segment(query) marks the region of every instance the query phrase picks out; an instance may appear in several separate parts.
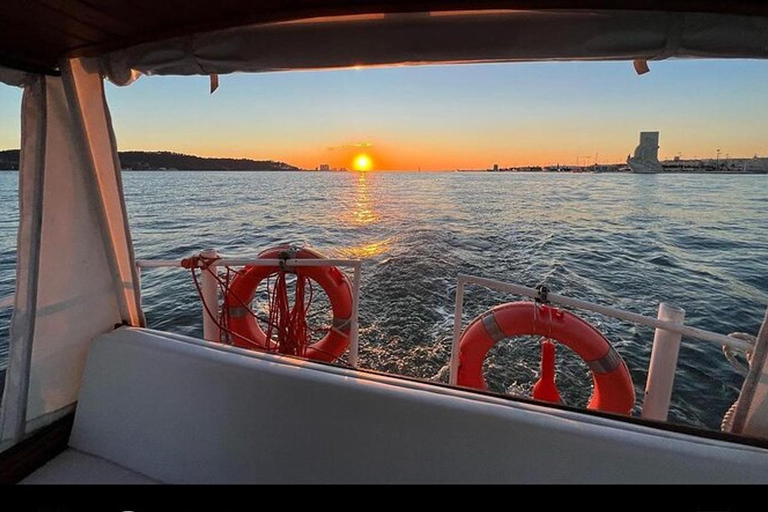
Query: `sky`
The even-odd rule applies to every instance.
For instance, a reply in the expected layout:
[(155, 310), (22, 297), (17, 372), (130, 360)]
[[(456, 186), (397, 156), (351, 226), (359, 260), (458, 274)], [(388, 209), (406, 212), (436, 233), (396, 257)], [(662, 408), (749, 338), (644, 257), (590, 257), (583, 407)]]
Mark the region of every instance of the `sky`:
[[(669, 60), (650, 63), (651, 72), (638, 77), (630, 62), (552, 62), (403, 67), (222, 75), (219, 89), (211, 96), (207, 77), (143, 77), (129, 87), (106, 86), (120, 150), (168, 150), (198, 155), (280, 160), (306, 169), (324, 164), (351, 169), (363, 154), (375, 170), (441, 170), (535, 165), (593, 163), (619, 163), (637, 146), (639, 131), (660, 131), (660, 158), (714, 158), (719, 148), (722, 157), (768, 155), (768, 62), (743, 60)], [(20, 90), (0, 85), (0, 148), (18, 148)]]

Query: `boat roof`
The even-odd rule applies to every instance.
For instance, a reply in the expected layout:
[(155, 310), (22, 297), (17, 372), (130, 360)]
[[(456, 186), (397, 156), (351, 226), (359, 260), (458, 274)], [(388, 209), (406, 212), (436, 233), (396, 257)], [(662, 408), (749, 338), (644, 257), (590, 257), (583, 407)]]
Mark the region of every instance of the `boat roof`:
[(4, 0), (0, 5), (0, 65), (12, 69), (56, 75), (60, 58), (80, 56), (93, 57), (139, 45), (192, 35), (246, 26), (324, 17), (355, 16), (375, 14), (471, 11), (485, 13), (500, 10), (568, 11), (578, 13), (593, 11), (619, 11), (685, 13), (704, 13), (768, 18), (768, 3), (761, 0), (741, 0), (737, 2), (724, 2), (716, 0), (627, 0), (620, 2), (613, 0), (262, 0), (229, 0), (225, 2), (213, 2), (209, 0), (98, 0)]

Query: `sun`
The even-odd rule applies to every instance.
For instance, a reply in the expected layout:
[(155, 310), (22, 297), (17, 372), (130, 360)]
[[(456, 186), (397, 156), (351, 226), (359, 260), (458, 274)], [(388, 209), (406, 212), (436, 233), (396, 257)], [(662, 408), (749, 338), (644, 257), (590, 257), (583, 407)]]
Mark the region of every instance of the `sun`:
[(373, 165), (372, 160), (368, 154), (361, 153), (354, 157), (353, 166), (354, 170), (359, 171), (368, 171), (372, 169)]

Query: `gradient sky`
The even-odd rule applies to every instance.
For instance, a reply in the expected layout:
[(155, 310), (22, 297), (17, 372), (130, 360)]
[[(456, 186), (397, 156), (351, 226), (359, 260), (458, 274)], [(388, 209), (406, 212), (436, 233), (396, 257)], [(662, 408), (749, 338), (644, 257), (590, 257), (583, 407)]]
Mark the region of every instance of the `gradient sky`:
[[(636, 147), (639, 130), (660, 130), (660, 157), (714, 158), (717, 148), (732, 156), (768, 155), (768, 61), (670, 60), (650, 63), (651, 73), (637, 77), (630, 62), (590, 62), (430, 66), (221, 76), (219, 90), (209, 96), (207, 77), (144, 77), (129, 87), (119, 88), (109, 84), (107, 90), (120, 149), (168, 150), (207, 156), (224, 156), (279, 160), (310, 169), (324, 162), (336, 167), (350, 167), (354, 156), (364, 151), (372, 157), (375, 169), (429, 170), (526, 165), (592, 163), (596, 152), (601, 163), (621, 162)], [(20, 91), (4, 86), (0, 87), (0, 148), (18, 148)]]

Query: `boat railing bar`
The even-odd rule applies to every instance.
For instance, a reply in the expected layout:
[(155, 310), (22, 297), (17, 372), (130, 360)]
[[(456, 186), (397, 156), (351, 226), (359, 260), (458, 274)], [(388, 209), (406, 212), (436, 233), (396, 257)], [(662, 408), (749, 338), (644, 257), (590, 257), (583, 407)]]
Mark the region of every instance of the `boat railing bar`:
[[(279, 259), (227, 258), (223, 258), (215, 261), (215, 266), (279, 266), (283, 261), (286, 267), (299, 267), (303, 266), (308, 267), (333, 266), (354, 267), (359, 265), (360, 260), (337, 259), (289, 259), (283, 260)], [(139, 259), (135, 263), (141, 268), (182, 267), (181, 260), (175, 260), (161, 259), (157, 260)]]
[[(725, 345), (740, 351), (747, 351), (752, 349), (752, 345), (746, 341), (709, 331), (688, 326), (678, 322), (667, 321), (634, 313), (611, 307), (599, 305), (586, 301), (555, 294), (550, 292), (546, 295), (549, 302), (593, 312), (650, 327), (658, 328), (701, 340), (708, 341), (718, 345)], [(508, 283), (485, 278), (461, 274), (458, 277), (460, 288), (467, 284), (476, 284), (489, 288), (512, 293), (532, 298), (537, 298), (540, 292), (536, 289), (516, 284)]]
[[(726, 346), (744, 352), (752, 351), (753, 346), (744, 340), (684, 325), (682, 321), (673, 321), (650, 317), (552, 293), (547, 293), (546, 298), (548, 302), (593, 312), (657, 329), (652, 350), (660, 355), (652, 357), (649, 374), (656, 373), (656, 383), (646, 383), (644, 407), (651, 405), (642, 416), (654, 419), (666, 420), (677, 361), (678, 350), (681, 336), (685, 336), (711, 342), (720, 346)], [(467, 284), (471, 284), (536, 299), (541, 296), (540, 290), (517, 284), (459, 273), (457, 281), (453, 336), (451, 352), (449, 381), (451, 385), (457, 385), (459, 362), (459, 343), (463, 327), (464, 292)], [(674, 309), (662, 303), (659, 312), (659, 316), (668, 316)], [(677, 317), (683, 319), (684, 313), (679, 309)]]
[[(332, 266), (349, 268), (353, 269), (352, 290), (352, 309), (348, 363), (350, 367), (357, 368), (359, 357), (359, 301), (361, 281), (361, 260), (345, 259), (265, 259), (243, 258), (220, 258), (208, 266), (213, 268), (229, 266), (233, 267), (246, 266), (278, 266), (283, 265), (287, 268)], [(136, 263), (137, 269), (182, 267), (182, 260), (160, 259), (137, 259)], [(213, 338), (218, 340), (218, 328), (210, 317), (203, 308), (203, 330), (205, 339)], [(218, 286), (205, 283), (207, 273), (203, 273), (202, 278), (206, 303), (213, 298), (209, 294), (214, 294), (218, 305)], [(218, 312), (218, 306), (214, 309)]]

